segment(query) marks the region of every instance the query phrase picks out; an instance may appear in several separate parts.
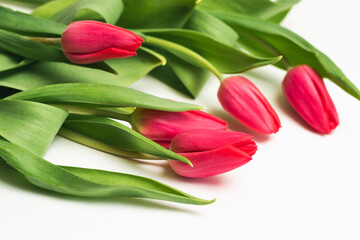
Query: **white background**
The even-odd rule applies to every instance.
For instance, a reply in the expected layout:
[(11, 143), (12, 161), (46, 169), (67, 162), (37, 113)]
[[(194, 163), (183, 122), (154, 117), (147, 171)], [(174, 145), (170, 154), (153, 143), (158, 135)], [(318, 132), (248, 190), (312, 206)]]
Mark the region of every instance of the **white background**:
[[(244, 75), (254, 82), (260, 88), (276, 110), (282, 122), (282, 128), (276, 135), (268, 136), (255, 135), (259, 149), (250, 163), (229, 173), (214, 177), (194, 180), (182, 178), (173, 174), (165, 162), (150, 164), (134, 162), (87, 148), (59, 137), (55, 139), (45, 158), (53, 163), (102, 169), (136, 174), (156, 179), (196, 196), (208, 199), (217, 198), (216, 203), (205, 206), (196, 206), (140, 199), (88, 199), (61, 195), (36, 188), (26, 182), (21, 176), (0, 162), (0, 239), (196, 239), (360, 239), (360, 143), (360, 103), (326, 79), (326, 84), (338, 110), (340, 121), (338, 128), (329, 135), (319, 135), (310, 130), (285, 101), (280, 89), (281, 81), (285, 73), (272, 67), (265, 67)], [(298, 33), (332, 58), (351, 80), (360, 88), (360, 29), (359, 0), (302, 0), (287, 17), (283, 25)], [(219, 82), (212, 77), (195, 102), (208, 107), (207, 111), (229, 121), (232, 130), (241, 130), (252, 134), (221, 109), (215, 97)], [(134, 88), (163, 97), (186, 101), (191, 101), (151, 78), (145, 78), (135, 84)]]

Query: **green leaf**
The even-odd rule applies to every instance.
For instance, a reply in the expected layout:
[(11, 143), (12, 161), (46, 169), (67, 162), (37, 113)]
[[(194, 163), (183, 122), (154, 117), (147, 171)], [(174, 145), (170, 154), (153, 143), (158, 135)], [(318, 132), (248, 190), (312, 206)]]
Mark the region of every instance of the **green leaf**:
[[(71, 23), (74, 20), (99, 20), (98, 15), (105, 20), (106, 23), (112, 24), (116, 23), (123, 10), (123, 4), (121, 0), (104, 0), (100, 1), (96, 0), (78, 0), (78, 1), (52, 16), (51, 19), (55, 21), (60, 22), (67, 24)], [(92, 16), (96, 13), (94, 17)]]
[(23, 60), (23, 58), (13, 54), (9, 54), (3, 53), (0, 52), (0, 72), (3, 71), (5, 71), (14, 68), (20, 64)]
[[(220, 1), (216, 0), (202, 0), (197, 7), (198, 9), (206, 11), (216, 11), (230, 13), (240, 13), (245, 14), (264, 19), (271, 19), (275, 16), (279, 17), (279, 15), (283, 14), (289, 10), (293, 6), (301, 0), (279, 0), (275, 1), (269, 0), (224, 0)], [(276, 19), (279, 20), (279, 18)]]
[(125, 28), (178, 28), (182, 27), (190, 16), (192, 11), (196, 4), (197, 0), (135, 0), (123, 0), (124, 4), (124, 10), (117, 24), (118, 25)]
[(0, 135), (9, 141), (20, 146), (29, 151), (40, 156), (43, 156), (63, 123), (67, 116), (66, 112), (58, 108), (43, 104), (31, 102), (7, 100), (0, 100)]
[(32, 6), (36, 6), (48, 2), (52, 0), (2, 0), (2, 2), (12, 3), (13, 4), (18, 4), (16, 5), (23, 3), (28, 4)]
[(192, 95), (184, 85), (180, 79), (178, 77), (168, 63), (167, 65), (160, 67), (156, 68), (152, 71), (150, 73), (151, 77), (152, 76), (163, 83), (176, 90), (188, 96), (189, 97), (193, 97)]
[(26, 37), (21, 36), (21, 35), (4, 30), (0, 29), (0, 49), (22, 56), (29, 59), (51, 61), (67, 61), (67, 60), (62, 51), (61, 48), (55, 47), (51, 45), (47, 45), (36, 42)]
[(33, 13), (34, 16), (38, 16), (44, 18), (51, 18), (52, 20), (66, 24), (68, 24), (75, 20), (95, 20), (99, 21), (103, 20), (107, 23), (112, 24), (116, 23), (123, 10), (123, 4), (121, 0), (104, 0), (100, 1), (96, 0), (55, 0), (57, 1), (52, 1), (45, 4), (36, 9)]
[(79, 0), (43, 0), (44, 2), (44, 4), (35, 9), (32, 13), (32, 15), (37, 17), (49, 19), (53, 16), (59, 12), (64, 10), (65, 9), (78, 1)]
[(81, 83), (73, 83), (69, 84), (61, 84), (51, 85), (34, 89), (30, 89), (13, 95), (6, 99), (21, 100), (26, 100), (40, 102), (50, 104), (76, 105), (80, 106), (100, 108), (105, 107), (138, 107), (148, 109), (152, 109), (175, 112), (202, 109), (198, 106), (193, 104), (172, 101), (161, 98), (130, 88), (99, 84)]
[(178, 78), (183, 84), (191, 95), (192, 98), (196, 98), (205, 84), (209, 78), (211, 73), (207, 70), (193, 65), (169, 53), (165, 55), (167, 58), (170, 66)]
[(10, 165), (25, 176), (31, 183), (45, 189), (65, 194), (86, 197), (136, 197), (153, 199), (177, 202), (187, 204), (197, 204), (199, 205), (212, 203), (215, 200), (207, 200), (201, 199), (191, 196), (171, 187), (151, 179), (146, 178), (133, 175), (84, 168), (64, 167), (58, 166), (51, 163), (12, 143), (0, 140), (0, 156)]
[(40, 18), (35, 17), (24, 13), (19, 12), (0, 6), (0, 14), (1, 18), (0, 25), (0, 29), (2, 29), (28, 36), (39, 36), (37, 37), (46, 36), (58, 36), (62, 34), (66, 27), (67, 26), (56, 22)]
[[(344, 74), (336, 65), (332, 60), (301, 37), (293, 32), (285, 28), (273, 23), (245, 15), (225, 13), (213, 13), (218, 17), (230, 25), (235, 30), (239, 33), (240, 37), (239, 40), (244, 48), (250, 41), (252, 45), (247, 50), (255, 49), (257, 53), (263, 52), (265, 56), (275, 51), (283, 55), (292, 66), (306, 64), (318, 71), (321, 76), (329, 79), (353, 96), (360, 100), (360, 91)], [(282, 64), (277, 64), (278, 67), (285, 69), (286, 67)], [(248, 39), (246, 42), (241, 42), (243, 36)], [(254, 47), (255, 42), (260, 47)]]
[(215, 39), (231, 46), (235, 46), (238, 39), (238, 34), (229, 26), (217, 18), (203, 11), (199, 11), (196, 8), (190, 18), (185, 25), (184, 28), (201, 32), (209, 35)]
[(122, 85), (126, 86), (130, 85), (136, 81), (140, 79), (146, 75), (153, 69), (159, 66), (166, 64), (166, 58), (156, 52), (146, 48), (142, 47), (138, 51), (136, 56), (128, 58), (124, 58), (112, 59), (104, 62), (111, 67), (115, 71), (117, 76), (121, 79)]
[[(273, 58), (262, 58), (249, 55), (241, 50), (218, 41), (207, 35), (196, 31), (181, 29), (145, 29), (147, 30), (140, 30), (147, 35), (166, 40), (180, 45), (188, 49), (187, 52), (193, 51), (202, 56), (218, 69), (221, 73), (239, 73), (254, 68), (277, 62), (280, 58), (279, 57)], [(162, 48), (183, 59), (184, 60), (201, 67), (204, 67), (187, 54), (184, 54), (184, 51), (180, 52), (173, 49), (165, 45), (162, 46), (158, 45), (156, 47)], [(149, 42), (145, 37), (145, 44), (149, 44)]]
[[(66, 83), (95, 83), (122, 86), (128, 84), (127, 80), (124, 81), (115, 75), (101, 70), (71, 64), (54, 62), (35, 62), (35, 63), (22, 67), (21, 71), (13, 70), (0, 73), (0, 86), (8, 87), (20, 90), (23, 90), (40, 87), (53, 84)], [(128, 71), (125, 68), (124, 71)]]
[(71, 114), (67, 119), (62, 128), (60, 135), (85, 145), (107, 152), (126, 157), (146, 159), (150, 157), (143, 155), (147, 154), (158, 157), (162, 159), (171, 159), (181, 161), (191, 164), (186, 158), (171, 151), (163, 147), (143, 136), (142, 135), (118, 122), (102, 117), (77, 115)]

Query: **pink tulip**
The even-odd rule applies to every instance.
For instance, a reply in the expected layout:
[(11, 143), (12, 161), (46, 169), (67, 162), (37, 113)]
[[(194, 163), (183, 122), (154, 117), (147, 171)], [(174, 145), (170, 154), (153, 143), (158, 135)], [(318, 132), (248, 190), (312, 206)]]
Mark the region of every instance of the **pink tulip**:
[(218, 91), (218, 98), (223, 108), (237, 119), (243, 124), (253, 130), (263, 134), (267, 134), (276, 133), (282, 125), (276, 113), (264, 96), (255, 85), (245, 78), (238, 76), (234, 77), (229, 77), (223, 81)]
[(196, 130), (191, 130), (180, 133), (171, 141), (170, 150), (171, 150), (189, 159), (192, 163), (193, 167), (178, 161), (170, 160), (170, 164), (173, 170), (179, 175), (192, 178), (198, 178), (212, 176), (227, 172), (245, 164), (251, 160), (257, 149), (257, 147), (254, 141), (252, 141), (253, 136), (244, 133), (210, 129), (198, 129)]
[(171, 140), (178, 134), (184, 131), (194, 129), (213, 129), (226, 130), (228, 126), (227, 122), (215, 116), (198, 110), (181, 112), (170, 112), (146, 109), (138, 109), (133, 113), (131, 122), (134, 129), (143, 135), (165, 147), (169, 146)]
[(123, 58), (136, 55), (136, 50), (141, 46), (143, 39), (134, 33), (125, 29), (112, 25), (100, 22), (92, 21), (78, 21), (70, 24), (63, 33), (61, 39), (62, 48), (67, 58), (72, 62), (80, 64), (87, 64), (115, 58)]
[(300, 65), (289, 70), (282, 84), (283, 93), (292, 106), (307, 123), (316, 130), (321, 133), (330, 133), (339, 123), (339, 118), (335, 106), (328, 93), (322, 79), (310, 66), (304, 65)]

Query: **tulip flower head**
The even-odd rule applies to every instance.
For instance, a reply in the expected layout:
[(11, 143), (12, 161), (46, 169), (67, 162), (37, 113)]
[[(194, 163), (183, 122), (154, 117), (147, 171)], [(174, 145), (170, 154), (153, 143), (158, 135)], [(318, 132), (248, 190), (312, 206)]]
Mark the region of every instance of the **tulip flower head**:
[(151, 140), (155, 141), (165, 147), (169, 146), (171, 140), (178, 134), (184, 131), (194, 129), (211, 129), (226, 130), (228, 126), (227, 122), (215, 116), (198, 110), (179, 112), (171, 112), (146, 109), (137, 109), (133, 114), (131, 123), (134, 129)]
[(282, 89), (285, 97), (302, 118), (312, 127), (317, 131), (321, 133), (330, 133), (339, 123), (338, 115), (334, 104), (327, 90), (321, 77), (310, 66), (304, 65), (300, 65), (289, 70), (282, 84)]
[(253, 136), (244, 133), (219, 130), (205, 129), (197, 129), (183, 132), (174, 137), (169, 149), (189, 159), (192, 163), (193, 167), (181, 162), (173, 160), (170, 160), (170, 164), (173, 170), (179, 175), (192, 178), (199, 178), (212, 176), (227, 172), (245, 164), (251, 160), (257, 149), (257, 147), (254, 141), (252, 141)]
[(134, 33), (125, 29), (112, 25), (95, 21), (78, 21), (70, 24), (63, 33), (61, 39), (61, 43), (64, 53), (68, 59), (72, 62), (80, 64), (87, 64), (115, 58), (123, 58), (136, 55), (136, 50), (141, 46), (143, 39)]
[(255, 85), (245, 78), (238, 76), (230, 77), (223, 81), (218, 91), (218, 98), (223, 108), (246, 126), (255, 131), (264, 134), (276, 133), (281, 126), (279, 118), (274, 110), (264, 96)]

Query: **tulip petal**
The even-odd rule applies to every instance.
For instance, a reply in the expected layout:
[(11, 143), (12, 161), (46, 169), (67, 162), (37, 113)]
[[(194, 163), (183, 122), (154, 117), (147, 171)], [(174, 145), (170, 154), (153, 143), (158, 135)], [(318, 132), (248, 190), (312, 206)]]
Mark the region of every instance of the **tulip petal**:
[(245, 78), (239, 76), (227, 78), (221, 85), (218, 92), (218, 98), (224, 109), (239, 120), (243, 124), (257, 132), (264, 134), (269, 134), (277, 132), (281, 126), (280, 121), (276, 113), (264, 96), (255, 85)]
[(283, 93), (289, 102), (302, 118), (317, 131), (323, 133), (328, 133), (338, 125), (339, 121), (335, 107), (331, 99), (321, 78), (313, 69), (306, 65), (302, 65), (293, 68), (288, 72), (282, 84)]
[(185, 153), (178, 153), (181, 155), (189, 159), (192, 163), (193, 167), (178, 161), (170, 160), (170, 164), (173, 170), (178, 174), (185, 177), (194, 178), (199, 178), (212, 176), (227, 172), (239, 167), (249, 162), (252, 158), (246, 153), (235, 148), (235, 147), (230, 146), (222, 148), (208, 151), (201, 152)]
[(83, 54), (73, 53), (69, 53), (65, 52), (66, 57), (72, 62), (80, 64), (88, 64), (115, 58), (124, 58), (133, 56), (137, 55), (136, 52), (114, 48), (109, 48), (95, 53)]
[(182, 132), (187, 130), (198, 129), (213, 129), (226, 130), (228, 126), (227, 122), (210, 114), (197, 110), (193, 111), (179, 112), (172, 112), (160, 111), (145, 109), (138, 109), (133, 113), (132, 118), (132, 124), (135, 130), (136, 130), (145, 136), (153, 140), (162, 141), (170, 141), (178, 134)]
[(100, 22), (94, 21), (77, 21), (69, 25), (62, 35), (62, 45), (66, 52), (75, 53), (88, 53), (97, 52), (111, 47), (125, 49), (125, 50), (134, 51), (139, 48), (143, 40), (141, 37), (130, 31), (116, 26)]
[(175, 136), (171, 143), (171, 151), (178, 152), (182, 153), (206, 151), (227, 146), (235, 146), (240, 148), (244, 145), (247, 145), (251, 140), (254, 137), (245, 133), (228, 131), (208, 129), (197, 129), (183, 132)]

